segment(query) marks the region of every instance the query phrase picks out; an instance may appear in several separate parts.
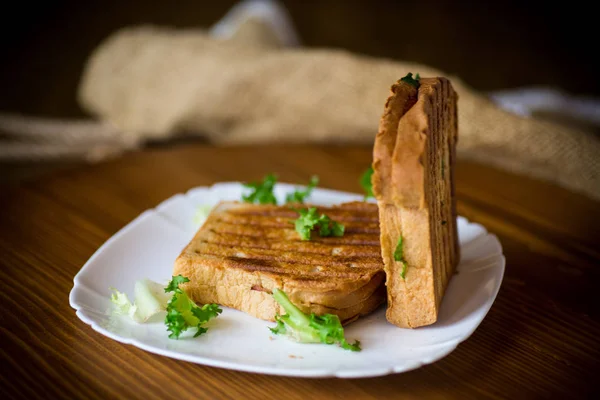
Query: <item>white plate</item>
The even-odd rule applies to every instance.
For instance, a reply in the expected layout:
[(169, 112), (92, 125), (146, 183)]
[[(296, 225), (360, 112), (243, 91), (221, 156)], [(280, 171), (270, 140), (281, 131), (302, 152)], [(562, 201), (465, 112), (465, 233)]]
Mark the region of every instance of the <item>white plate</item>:
[[(244, 189), (238, 182), (196, 188), (168, 199), (155, 208), (144, 212), (103, 244), (74, 278), (74, 286), (70, 294), (70, 303), (79, 318), (98, 332), (117, 341), (130, 344), (153, 353), (210, 366), (260, 373), (304, 377), (322, 377), (333, 376), (345, 378), (368, 377), (408, 371), (436, 361), (447, 355), (472, 334), (488, 312), (497, 294), (503, 278), (505, 263), (500, 242), (481, 226), (459, 216), (458, 225), (462, 255), (457, 274), (451, 280), (441, 308), (438, 322), (430, 326), (412, 330), (398, 328), (386, 322), (384, 307), (346, 327), (346, 338), (351, 341), (360, 339), (363, 351), (351, 353), (336, 346), (316, 344), (299, 344), (271, 334), (267, 327), (275, 325), (226, 307), (220, 316), (208, 323), (209, 332), (197, 338), (169, 339), (161, 318), (152, 323), (138, 324), (124, 317), (110, 316), (109, 286), (127, 293), (132, 300), (135, 281), (144, 278), (166, 283), (170, 279), (175, 258), (196, 232), (198, 224), (193, 218), (199, 205), (215, 205), (219, 200), (239, 200)], [(312, 203), (326, 205), (363, 199), (360, 195), (316, 188), (308, 200)], [(298, 186), (277, 183), (275, 193), (279, 201)]]

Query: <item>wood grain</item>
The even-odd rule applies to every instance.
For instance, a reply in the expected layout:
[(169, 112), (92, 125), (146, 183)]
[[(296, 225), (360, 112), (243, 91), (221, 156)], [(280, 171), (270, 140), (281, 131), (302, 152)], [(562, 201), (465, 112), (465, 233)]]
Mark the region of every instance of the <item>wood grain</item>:
[(600, 317), (596, 297), (600, 273), (600, 204), (550, 185), (467, 162), (459, 162), (457, 172), (458, 213), (484, 225), (501, 240), (507, 260), (506, 275), (495, 305), (472, 337), (441, 361), (408, 373), (368, 379), (301, 379), (269, 376), (205, 367), (154, 355), (104, 337), (79, 320), (67, 302), (74, 275), (103, 242), (140, 213), (176, 193), (221, 181), (258, 179), (268, 172), (276, 172), (282, 182), (306, 182), (312, 174), (319, 174), (322, 187), (359, 192), (358, 177), (371, 160), (370, 149), (361, 147), (252, 147), (218, 148), (190, 144), (129, 154), (123, 158), (76, 170), (61, 171), (47, 178), (0, 191), (1, 360), (0, 389), (2, 398), (75, 398), (96, 399), (233, 398), (288, 399), (327, 398), (457, 398), (589, 398), (598, 393)]

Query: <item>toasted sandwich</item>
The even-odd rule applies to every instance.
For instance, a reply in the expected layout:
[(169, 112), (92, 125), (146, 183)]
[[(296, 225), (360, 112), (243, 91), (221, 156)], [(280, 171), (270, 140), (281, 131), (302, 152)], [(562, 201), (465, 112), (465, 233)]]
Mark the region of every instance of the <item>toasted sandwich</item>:
[(299, 215), (288, 206), (258, 205), (235, 202), (220, 202), (211, 212), (206, 221), (176, 260), (173, 274), (186, 276), (191, 280), (182, 287), (193, 300), (199, 303), (214, 303), (240, 310), (261, 319), (273, 321), (278, 313), (285, 313), (270, 295), (274, 287), (283, 290), (294, 304), (304, 312), (320, 315), (327, 313), (337, 315), (344, 324), (373, 311), (385, 301), (385, 278), (380, 248), (377, 204), (353, 202), (331, 207), (319, 207), (317, 211), (346, 226), (342, 237), (321, 237), (315, 234), (309, 241), (301, 240), (292, 223)]
[(385, 267), (388, 302), (386, 314), (388, 321), (400, 327), (414, 328), (431, 324), (437, 321), (440, 305), (447, 286), (460, 258), (457, 229), (454, 172), (456, 145), (458, 138), (457, 113), (457, 95), (446, 78), (430, 78), (417, 80), (404, 78), (393, 85), (382, 116), (373, 151), (373, 191), (378, 202), (381, 242), (381, 252)]

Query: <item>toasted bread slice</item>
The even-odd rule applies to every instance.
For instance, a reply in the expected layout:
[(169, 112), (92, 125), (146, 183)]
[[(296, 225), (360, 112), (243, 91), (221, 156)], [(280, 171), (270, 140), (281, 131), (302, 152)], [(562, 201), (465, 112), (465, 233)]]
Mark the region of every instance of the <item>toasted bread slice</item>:
[(378, 202), (380, 221), (381, 249), (385, 267), (388, 298), (387, 320), (400, 327), (415, 328), (436, 322), (442, 298), (460, 257), (456, 218), (456, 202), (454, 194), (454, 165), (458, 135), (457, 116), (457, 95), (446, 78), (423, 78), (417, 87), (399, 80), (392, 88), (392, 93), (386, 103), (373, 151), (373, 190)]
[(292, 302), (305, 312), (320, 314), (329, 313), (338, 315), (342, 321), (347, 322), (372, 311), (385, 301), (385, 278), (379, 243), (378, 211), (375, 204), (356, 202), (333, 207), (318, 207), (318, 211), (345, 225), (345, 234), (341, 237), (321, 237), (314, 235), (310, 241), (301, 241), (293, 222), (299, 215), (287, 206), (253, 205), (235, 202), (222, 202), (212, 210), (207, 220), (176, 260), (173, 274), (187, 276), (191, 281), (182, 287), (194, 301), (201, 303), (216, 303), (243, 311), (258, 318), (270, 320), (283, 311), (271, 296), (273, 288), (284, 290)]

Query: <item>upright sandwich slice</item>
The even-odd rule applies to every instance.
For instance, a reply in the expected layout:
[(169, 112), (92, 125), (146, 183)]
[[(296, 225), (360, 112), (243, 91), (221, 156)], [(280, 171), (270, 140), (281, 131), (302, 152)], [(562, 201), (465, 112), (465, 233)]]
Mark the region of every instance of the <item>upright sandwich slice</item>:
[(409, 75), (392, 86), (392, 93), (386, 103), (373, 151), (373, 190), (379, 206), (381, 249), (385, 266), (388, 301), (386, 316), (389, 322), (401, 327), (414, 328), (436, 323), (440, 305), (448, 283), (457, 265), (460, 256), (456, 220), (456, 205), (454, 183), (454, 166), (458, 135), (457, 118), (457, 95), (446, 78), (432, 78), (414, 79)]
[(385, 278), (380, 250), (377, 205), (358, 202), (329, 207), (317, 207), (317, 211), (344, 225), (344, 236), (322, 237), (314, 233), (310, 240), (302, 240), (293, 223), (299, 215), (288, 206), (258, 205), (233, 202), (222, 202), (214, 208), (204, 224), (176, 260), (173, 275), (181, 274), (191, 280), (182, 287), (193, 300), (201, 304), (215, 303), (237, 309), (261, 319), (274, 320), (276, 314), (285, 312), (273, 298), (272, 293), (275, 288), (283, 290), (292, 302), (305, 313), (336, 314), (344, 324), (371, 312), (385, 301)]

